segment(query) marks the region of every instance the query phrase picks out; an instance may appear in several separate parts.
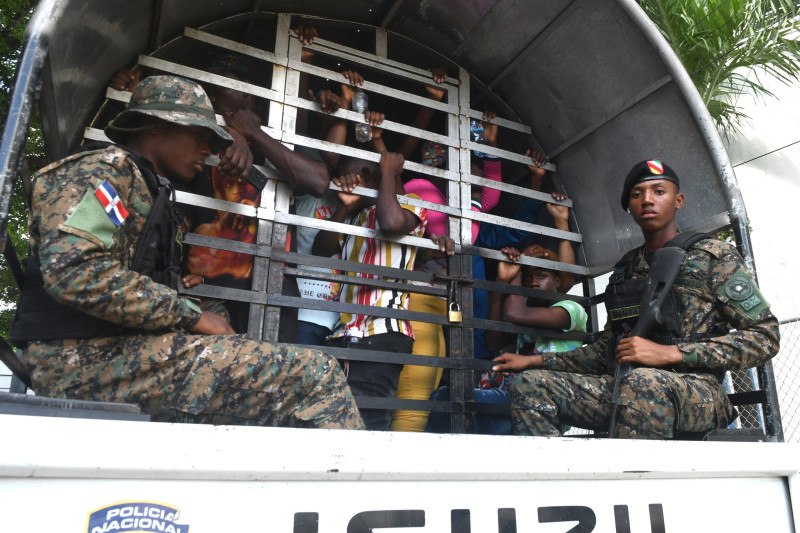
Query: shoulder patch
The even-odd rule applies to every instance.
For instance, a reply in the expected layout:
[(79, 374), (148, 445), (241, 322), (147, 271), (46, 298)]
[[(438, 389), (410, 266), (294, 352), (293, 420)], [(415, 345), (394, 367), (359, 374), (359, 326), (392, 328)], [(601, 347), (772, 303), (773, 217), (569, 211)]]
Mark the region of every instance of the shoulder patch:
[(742, 301), (746, 300), (752, 296), (754, 291), (753, 284), (748, 278), (741, 276), (737, 276), (730, 279), (725, 283), (724, 288), (726, 294), (731, 300), (738, 301)]
[(728, 299), (728, 304), (733, 307), (739, 310), (751, 319), (754, 319), (769, 305), (757, 286), (749, 276), (740, 273), (726, 281), (721, 290)]
[(106, 180), (99, 185), (94, 194), (112, 221), (116, 226), (120, 226), (126, 219), (129, 215), (122, 202), (112, 185)]
[(73, 228), (90, 236), (98, 240), (107, 249), (112, 247), (114, 235), (120, 226), (114, 221), (101, 203), (96, 195), (96, 188), (89, 188), (84, 195), (80, 202), (63, 225), (65, 228)]

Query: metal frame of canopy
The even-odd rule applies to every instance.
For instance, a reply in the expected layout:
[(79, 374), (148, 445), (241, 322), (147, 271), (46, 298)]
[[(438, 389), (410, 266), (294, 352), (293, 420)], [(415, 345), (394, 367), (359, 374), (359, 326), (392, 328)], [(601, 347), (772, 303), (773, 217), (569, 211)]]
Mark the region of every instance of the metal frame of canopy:
[[(197, 27), (239, 13), (262, 10), (291, 12), (311, 17), (336, 17), (374, 27), (389, 48), (399, 34), (450, 57), (464, 68), (472, 85), (488, 88), (484, 95), (530, 126), (533, 135), (558, 166), (561, 181), (573, 201), (589, 276), (607, 271), (620, 254), (638, 243), (639, 232), (618, 206), (618, 186), (628, 167), (642, 158), (661, 157), (679, 170), (689, 202), (681, 214), (682, 229), (716, 230), (731, 224), (744, 259), (754, 269), (745, 209), (727, 154), (704, 106), (679, 60), (634, 0), (540, 2), (536, 4), (486, 0), (469, 4), (445, 0), (434, 4), (418, 1), (349, 2), (335, 11), (323, 1), (250, 1), (226, 2), (170, 0), (116, 4), (96, 1), (42, 0), (30, 25), (0, 146), (0, 235), (4, 235), (14, 182), (23, 154), (24, 138), (34, 103), (39, 102), (48, 157), (57, 160), (77, 144), (101, 90), (112, 73), (138, 54), (156, 48), (181, 32), (184, 26)], [(772, 367), (768, 366), (759, 370), (760, 385), (771, 393), (765, 414), (768, 435), (781, 435)], [(506, 29), (498, 40), (498, 29)]]

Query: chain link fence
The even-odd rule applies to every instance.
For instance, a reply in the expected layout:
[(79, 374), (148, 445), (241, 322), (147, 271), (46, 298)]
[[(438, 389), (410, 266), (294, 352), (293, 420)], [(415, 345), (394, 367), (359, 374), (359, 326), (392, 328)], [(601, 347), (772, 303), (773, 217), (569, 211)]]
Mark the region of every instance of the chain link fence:
[(800, 388), (800, 317), (781, 321), (781, 348), (779, 353), (772, 361), (774, 371), (785, 442), (800, 442), (800, 397), (796, 396)]

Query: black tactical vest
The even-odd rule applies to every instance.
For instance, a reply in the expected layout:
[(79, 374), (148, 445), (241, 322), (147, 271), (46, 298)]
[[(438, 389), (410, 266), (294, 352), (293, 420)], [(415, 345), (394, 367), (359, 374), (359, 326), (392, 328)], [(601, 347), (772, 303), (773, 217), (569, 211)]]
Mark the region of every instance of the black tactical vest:
[[(38, 254), (35, 250), (23, 261), (25, 272), (15, 315), (7, 339), (19, 347), (28, 342), (79, 339), (127, 334), (137, 331), (89, 315), (78, 310), (55, 301), (45, 290)], [(136, 272), (150, 277), (156, 282), (177, 290), (180, 273), (181, 252), (180, 243), (181, 216), (175, 204), (175, 192), (169, 180), (157, 175), (148, 160), (128, 151), (130, 157), (144, 177), (154, 202), (138, 242), (131, 269)], [(92, 143), (82, 147), (80, 152), (88, 152), (107, 147), (108, 143)]]
[[(639, 319), (640, 307), (649, 279), (645, 276), (633, 278), (634, 262), (641, 248), (636, 248), (626, 253), (615, 266), (604, 295), (606, 309), (614, 342), (609, 343), (609, 365), (613, 367), (617, 342), (624, 336), (629, 334)], [(662, 304), (663, 323), (653, 328), (647, 336), (649, 340), (661, 344), (676, 344), (684, 339), (678, 308), (677, 296), (673, 287)], [(687, 251), (694, 243), (709, 237), (703, 233), (681, 233), (664, 246), (680, 247)]]

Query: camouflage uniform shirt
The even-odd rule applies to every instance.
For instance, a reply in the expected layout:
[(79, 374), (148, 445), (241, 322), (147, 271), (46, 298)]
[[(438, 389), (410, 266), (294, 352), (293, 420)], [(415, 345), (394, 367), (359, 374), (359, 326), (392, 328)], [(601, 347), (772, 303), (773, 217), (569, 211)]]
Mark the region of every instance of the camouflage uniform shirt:
[[(733, 246), (714, 240), (702, 240), (692, 246), (673, 286), (677, 296), (677, 310), (683, 338), (677, 345), (684, 357), (681, 364), (663, 368), (634, 367), (620, 383), (615, 437), (630, 438), (669, 439), (684, 433), (704, 433), (727, 424), (734, 419), (734, 411), (721, 382), (726, 370), (744, 369), (763, 364), (779, 350), (779, 325)], [(608, 326), (598, 342), (572, 351), (543, 355), (543, 368), (520, 373), (510, 386), (513, 421), (516, 433), (530, 435), (560, 435), (564, 424), (601, 431), (608, 427), (612, 410), (613, 377), (609, 373), (608, 354), (612, 333)], [(640, 278), (648, 276), (649, 267), (640, 249), (633, 262), (633, 277)]]
[[(678, 312), (681, 322), (681, 330), (685, 339), (690, 334), (701, 335), (720, 330), (731, 331), (727, 334), (695, 342), (681, 342), (677, 346), (683, 355), (683, 363), (675, 366), (673, 370), (680, 373), (711, 373), (719, 379), (729, 370), (747, 369), (764, 363), (777, 353), (779, 346), (779, 326), (765, 299), (754, 282), (743, 261), (732, 245), (717, 240), (707, 239), (698, 242), (691, 247), (673, 287), (678, 297)], [(543, 355), (543, 369), (598, 374), (606, 372), (608, 345), (611, 336), (608, 327), (598, 342), (570, 352)], [(641, 249), (634, 261), (634, 277), (646, 277), (650, 271)]]
[[(197, 323), (201, 314), (199, 307), (173, 290), (129, 269), (135, 250), (153, 201), (143, 176), (125, 151), (113, 146), (106, 149), (75, 155), (55, 163), (41, 170), (34, 183), (30, 222), (31, 245), (38, 250), (46, 290), (55, 300), (91, 315), (123, 326), (149, 330), (160, 330), (178, 326), (188, 328)], [(118, 227), (95, 196), (96, 189), (105, 182), (115, 192), (124, 210), (130, 213)]]
[[(251, 340), (242, 335), (195, 335), (184, 332), (196, 325), (202, 313), (197, 305), (175, 291), (129, 269), (153, 199), (139, 170), (126, 151), (113, 145), (106, 149), (75, 155), (42, 169), (34, 183), (30, 222), (32, 248), (38, 252), (45, 289), (56, 301), (96, 317), (133, 329), (137, 332), (120, 336), (29, 342), (23, 354), (38, 395), (136, 404), (157, 421), (169, 421), (327, 428), (362, 428), (362, 419), (336, 360), (319, 351)], [(96, 195), (101, 184), (107, 195), (102, 203)], [(105, 207), (110, 196), (117, 209)]]

